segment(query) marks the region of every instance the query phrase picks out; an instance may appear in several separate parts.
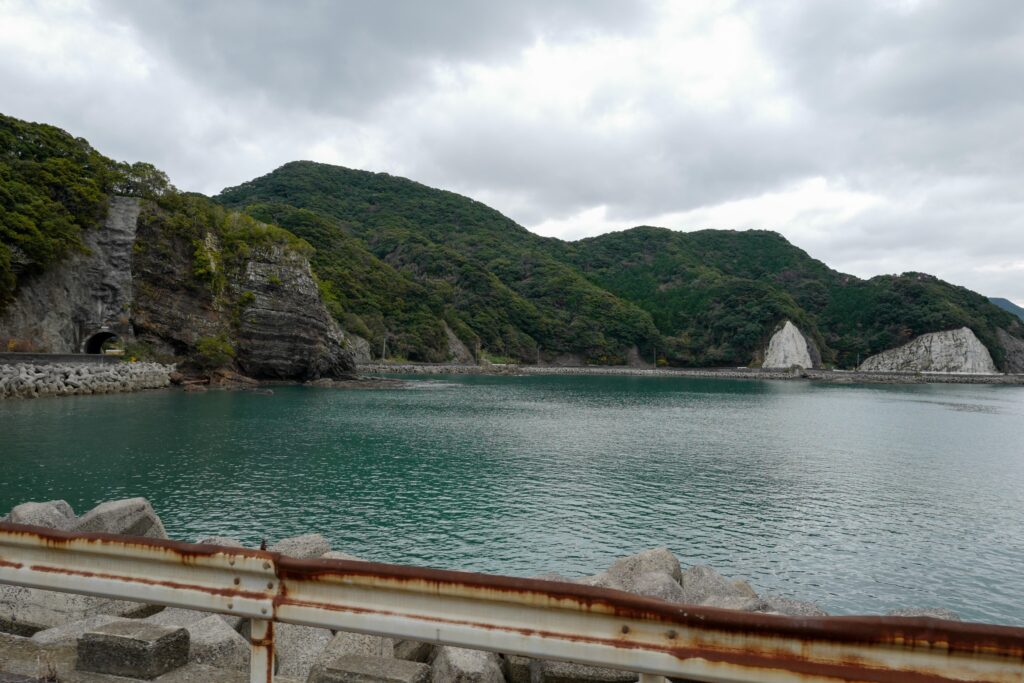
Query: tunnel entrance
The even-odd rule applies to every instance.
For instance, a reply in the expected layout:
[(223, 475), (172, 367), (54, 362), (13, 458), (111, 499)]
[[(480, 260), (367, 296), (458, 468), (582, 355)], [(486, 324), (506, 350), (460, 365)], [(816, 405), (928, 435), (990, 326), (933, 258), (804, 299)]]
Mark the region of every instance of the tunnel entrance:
[(104, 352), (104, 345), (108, 342), (112, 342), (117, 340), (118, 336), (111, 332), (97, 332), (87, 339), (84, 345), (84, 352), (88, 354), (100, 354)]

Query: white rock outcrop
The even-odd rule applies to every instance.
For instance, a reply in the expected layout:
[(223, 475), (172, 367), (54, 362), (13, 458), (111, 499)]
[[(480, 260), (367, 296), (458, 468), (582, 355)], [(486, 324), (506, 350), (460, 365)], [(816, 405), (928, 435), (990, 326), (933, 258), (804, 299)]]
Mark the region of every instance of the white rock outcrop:
[(809, 369), (815, 366), (807, 340), (802, 333), (791, 321), (787, 320), (781, 329), (772, 336), (766, 351), (762, 367), (768, 369), (790, 368), (794, 366)]
[(934, 372), (980, 374), (992, 374), (998, 372), (989, 351), (969, 328), (963, 327), (958, 329), (925, 334), (900, 347), (888, 350), (868, 358), (860, 366), (858, 370), (868, 372)]

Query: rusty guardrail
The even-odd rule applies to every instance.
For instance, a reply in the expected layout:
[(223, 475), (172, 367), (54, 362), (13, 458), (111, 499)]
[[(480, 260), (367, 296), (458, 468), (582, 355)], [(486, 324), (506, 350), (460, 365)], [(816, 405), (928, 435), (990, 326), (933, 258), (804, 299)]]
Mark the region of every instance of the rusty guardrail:
[(1024, 629), (921, 618), (842, 617), (797, 618), (673, 604), (612, 590), (573, 584), (355, 561), (300, 560), (265, 551), (96, 534), (72, 534), (35, 527), (0, 524), (0, 583), (145, 602), (252, 618), (251, 682), (273, 681), (273, 621), (412, 639), (539, 658), (570, 661), (639, 672), (646, 683), (662, 676), (712, 682), (856, 681), (926, 683), (945, 681), (989, 681), (999, 683), (1024, 683)]

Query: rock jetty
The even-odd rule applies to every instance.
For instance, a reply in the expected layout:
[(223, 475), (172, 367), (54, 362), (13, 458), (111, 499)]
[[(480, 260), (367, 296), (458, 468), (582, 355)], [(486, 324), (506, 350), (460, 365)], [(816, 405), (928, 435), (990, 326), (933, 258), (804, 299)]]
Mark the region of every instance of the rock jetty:
[(868, 372), (934, 372), (980, 374), (995, 374), (997, 370), (989, 351), (970, 328), (964, 327), (958, 329), (925, 334), (900, 347), (888, 350), (868, 358), (860, 366), (858, 370)]
[[(237, 617), (4, 585), (0, 584), (0, 681), (5, 675), (29, 677), (54, 674), (49, 680), (96, 683), (146, 679), (243, 683), (248, 680), (250, 623)], [(277, 679), (283, 683), (335, 683), (339, 681), (407, 681), (411, 683), (517, 683), (521, 681), (636, 682), (636, 673), (390, 638), (278, 623), (275, 628)], [(827, 615), (813, 603), (758, 592), (744, 580), (727, 578), (704, 564), (684, 567), (668, 549), (658, 548), (615, 560), (604, 572), (574, 582), (629, 592), (661, 600), (717, 608), (810, 617)], [(145, 498), (109, 501), (78, 517), (65, 501), (33, 502), (17, 506), (0, 521), (73, 531), (100, 531), (128, 536), (168, 538), (162, 522)], [(316, 533), (276, 541), (269, 550), (302, 559), (361, 559), (332, 549), (328, 540)], [(958, 618), (947, 610), (909, 608), (893, 614)], [(206, 537), (197, 542), (238, 548), (243, 544), (227, 537)], [(566, 582), (573, 581), (553, 573), (535, 578)]]
[(6, 365), (0, 364), (0, 398), (28, 398), (128, 392), (166, 387), (170, 384), (170, 375), (175, 367), (156, 363), (125, 363), (111, 364), (62, 363), (58, 364), (38, 364), (22, 363)]

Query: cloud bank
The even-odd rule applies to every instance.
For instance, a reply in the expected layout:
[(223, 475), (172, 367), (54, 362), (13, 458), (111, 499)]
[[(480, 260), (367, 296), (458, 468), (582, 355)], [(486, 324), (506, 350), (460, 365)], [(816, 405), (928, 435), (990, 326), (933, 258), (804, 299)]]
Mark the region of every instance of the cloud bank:
[(526, 0), (513, 3), (443, 2), (138, 2), (111, 0), (46, 4), (0, 0), (0, 112), (62, 126), (119, 159), (150, 161), (167, 170), (178, 187), (212, 193), (301, 158), (402, 175), (478, 198), (541, 234), (573, 239), (645, 223), (673, 228), (773, 228), (830, 266), (863, 276), (917, 269), (1024, 305), (1024, 5), (1015, 0), (883, 2), (585, 2)]

